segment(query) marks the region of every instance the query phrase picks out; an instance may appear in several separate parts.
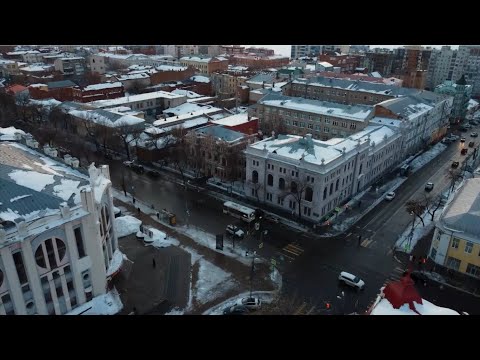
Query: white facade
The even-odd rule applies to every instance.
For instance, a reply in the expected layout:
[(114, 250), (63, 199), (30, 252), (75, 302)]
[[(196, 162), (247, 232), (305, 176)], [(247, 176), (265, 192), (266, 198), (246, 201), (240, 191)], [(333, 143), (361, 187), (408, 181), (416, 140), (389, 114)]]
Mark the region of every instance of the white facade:
[(81, 204), (70, 207), (62, 204), (58, 210), (47, 209), (45, 214), (32, 217), (26, 221), (4, 222), (0, 230), (0, 314), (18, 315), (27, 314), (31, 315), (64, 314), (95, 297), (106, 293), (107, 281), (107, 272), (114, 253), (118, 246), (117, 240), (113, 227), (114, 217), (110, 178), (108, 166), (104, 165), (97, 169), (92, 165), (89, 170), (91, 185), (80, 191)]
[[(302, 217), (317, 223), (337, 207), (346, 202), (373, 182), (401, 160), (401, 135), (398, 131), (387, 126), (370, 126), (363, 131), (344, 139), (337, 138), (326, 141), (314, 140), (310, 133), (304, 137), (289, 135), (266, 139), (246, 147), (246, 196), (251, 198), (296, 214), (300, 212)], [(298, 190), (295, 196), (295, 186)]]
[(106, 70), (105, 59), (105, 57), (101, 56), (93, 55), (89, 57), (89, 64), (90, 70), (91, 72), (95, 72), (99, 74), (105, 74)]

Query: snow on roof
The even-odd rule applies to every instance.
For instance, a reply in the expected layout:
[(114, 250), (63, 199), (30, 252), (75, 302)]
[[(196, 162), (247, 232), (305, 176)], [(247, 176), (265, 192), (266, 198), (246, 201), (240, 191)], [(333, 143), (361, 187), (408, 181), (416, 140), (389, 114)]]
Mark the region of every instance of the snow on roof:
[(478, 106), (479, 104), (480, 103), (474, 100), (475, 99), (470, 99), (468, 103), (467, 111), (468, 110), (469, 110)]
[(210, 135), (217, 139), (219, 139), (228, 142), (234, 142), (244, 138), (245, 134), (235, 131), (229, 129), (219, 125), (215, 125), (211, 126), (207, 126), (199, 128), (194, 131), (198, 134)]
[(211, 79), (205, 76), (195, 75), (190, 78), (190, 80), (197, 82), (205, 83), (209, 83)]
[(203, 62), (207, 63), (211, 61), (212, 59), (211, 57), (207, 57), (189, 56), (185, 56), (181, 58), (180, 57), (180, 61), (190, 61), (199, 62)]
[(28, 86), (30, 87), (34, 87), (32, 88), (41, 87), (48, 87), (48, 85), (47, 84), (37, 83), (36, 84), (32, 84)]
[(270, 94), (272, 95), (267, 95), (259, 101), (260, 104), (294, 110), (304, 111), (305, 112), (331, 116), (339, 117), (351, 120), (364, 121), (373, 113), (373, 106), (363, 105), (346, 105), (338, 103), (300, 98), (276, 95)]
[(20, 68), (21, 71), (33, 72), (46, 71), (53, 70), (54, 68), (53, 66), (49, 65), (40, 65), (36, 64), (38, 65), (32, 65)]
[(25, 135), (25, 133), (24, 131), (20, 129), (17, 129), (13, 126), (9, 126), (11, 127), (3, 128), (0, 127), (0, 135), (6, 135), (15, 136), (15, 134), (20, 134)]
[(373, 123), (381, 125), (388, 125), (398, 127), (400, 127), (403, 122), (402, 120), (394, 119), (383, 117), (374, 117), (368, 121), (370, 122), (368, 123)]
[(38, 100), (30, 99), (30, 104), (38, 105), (50, 108), (53, 107), (58, 106), (63, 103), (53, 98), (48, 99)]
[[(157, 120), (152, 124), (155, 126), (164, 128), (171, 125), (177, 125), (183, 121), (190, 120), (195, 119), (193, 118), (203, 117), (208, 120), (208, 118), (202, 115), (214, 113), (223, 112), (222, 109), (211, 106), (210, 105), (201, 107), (194, 111), (182, 112), (178, 115), (171, 116), (167, 118)], [(186, 103), (184, 104), (193, 105), (198, 105), (196, 104)], [(208, 115), (211, 117), (213, 115)]]
[(476, 240), (476, 242), (480, 243), (480, 229), (478, 225), (480, 221), (480, 178), (467, 179), (464, 184), (444, 211), (441, 216), (441, 223), (451, 229), (466, 235), (472, 240)]
[(149, 78), (150, 76), (148, 73), (144, 72), (137, 73), (135, 72), (133, 73), (132, 73), (124, 75), (116, 76), (117, 80), (122, 81), (132, 80)]
[(104, 100), (100, 100), (94, 101), (89, 103), (89, 105), (101, 108), (119, 106), (139, 101), (153, 100), (158, 98), (177, 99), (182, 97), (182, 95), (173, 94), (165, 91), (159, 91), (155, 92), (152, 92), (134, 95), (127, 96), (114, 99)]
[(130, 126), (137, 125), (141, 123), (145, 122), (145, 120), (141, 118), (122, 113), (117, 113), (109, 110), (97, 109), (93, 110), (72, 110), (68, 113), (81, 119), (87, 120), (105, 126), (109, 127)]
[(118, 313), (123, 309), (123, 305), (121, 301), (120, 297), (116, 289), (114, 289), (105, 294), (94, 297), (91, 301), (87, 302), (65, 314), (68, 315), (114, 315)]
[(183, 66), (167, 65), (160, 65), (155, 67), (155, 69), (159, 71), (183, 71), (187, 70), (187, 67)]
[(318, 64), (324, 67), (333, 67), (333, 65), (327, 62), (323, 61), (324, 62), (319, 62)]
[(121, 82), (114, 82), (112, 83), (104, 83), (89, 85), (83, 88), (83, 92), (84, 91), (98, 90), (111, 88), (122, 87), (123, 86)]
[(198, 94), (192, 91), (190, 91), (182, 89), (176, 89), (171, 92), (175, 94), (187, 96), (187, 98), (199, 98), (204, 96), (199, 94)]
[(65, 57), (59, 58), (63, 61), (79, 60), (83, 60), (86, 58), (82, 57), (76, 57), (72, 56), (74, 57)]
[(140, 225), (142, 224), (142, 221), (134, 217), (129, 215), (118, 217), (114, 219), (114, 229), (117, 236), (119, 238), (127, 236), (131, 234), (137, 233), (140, 229)]
[(235, 126), (240, 125), (246, 123), (250, 121), (248, 113), (243, 113), (237, 114), (225, 117), (221, 119), (210, 121), (218, 125), (231, 126)]
[[(163, 111), (164, 114), (173, 114), (173, 116), (199, 111), (216, 110), (222, 110), (220, 109), (215, 107), (209, 106), (203, 106), (198, 104), (192, 103), (188, 103), (188, 102), (177, 106), (169, 108)], [(211, 112), (213, 111), (208, 111)]]
[(437, 315), (459, 315), (459, 313), (453, 310), (448, 308), (440, 307), (424, 299), (422, 299), (423, 304), (414, 303), (415, 308), (419, 314), (415, 313), (414, 311), (409, 308), (409, 304), (405, 304), (396, 310), (386, 298), (382, 298), (374, 308), (370, 314), (371, 315)]

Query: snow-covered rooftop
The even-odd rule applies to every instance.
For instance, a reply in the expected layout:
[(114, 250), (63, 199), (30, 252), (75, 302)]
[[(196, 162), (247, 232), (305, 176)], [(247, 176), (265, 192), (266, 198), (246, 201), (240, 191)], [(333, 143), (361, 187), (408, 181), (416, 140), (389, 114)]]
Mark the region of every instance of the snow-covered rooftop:
[[(210, 121), (213, 123), (218, 125), (233, 126), (241, 125), (250, 121), (248, 113), (241, 113), (239, 114), (231, 115), (218, 120), (216, 120)], [(254, 118), (252, 119), (256, 119), (258, 118)]]
[(155, 69), (159, 71), (184, 71), (188, 68), (184, 66), (167, 65), (161, 64), (163, 65), (156, 66)]
[(193, 76), (189, 79), (195, 82), (208, 83), (210, 82), (210, 78), (206, 77), (207, 76), (196, 75), (194, 76)]
[(440, 307), (422, 298), (422, 304), (414, 303), (415, 308), (418, 312), (418, 314), (412, 310), (410, 308), (408, 304), (405, 304), (396, 310), (386, 298), (382, 298), (378, 303), (369, 315), (459, 315), (459, 313), (453, 310), (448, 308)]
[(117, 80), (119, 81), (136, 80), (149, 78), (151, 76), (145, 71), (146, 72), (141, 71), (143, 72), (132, 72), (132, 73), (119, 76), (116, 76)]
[(93, 110), (72, 110), (68, 113), (81, 119), (87, 120), (104, 126), (111, 127), (128, 126), (132, 126), (140, 124), (146, 121), (141, 118), (122, 113), (118, 113), (108, 110), (98, 109)]
[(33, 64), (35, 65), (26, 66), (21, 68), (21, 71), (32, 72), (37, 72), (53, 70), (54, 68), (53, 66), (49, 65), (45, 65)]
[(199, 94), (198, 94), (192, 91), (190, 91), (182, 89), (176, 89), (172, 91), (172, 93), (185, 96), (189, 99), (194, 98), (199, 98), (204, 96)]
[(89, 85), (83, 88), (84, 91), (98, 90), (110, 88), (122, 87), (123, 86), (121, 82), (115, 82), (111, 83), (104, 83)]
[(318, 64), (324, 67), (333, 67), (333, 65), (331, 63), (323, 61), (324, 62), (319, 62)]
[(209, 105), (205, 106), (199, 105), (201, 104), (189, 103), (188, 102), (177, 106), (169, 108), (163, 111), (164, 114), (170, 114), (173, 116), (181, 115), (185, 114), (199, 111), (203, 111), (203, 113), (208, 113), (216, 111), (220, 111), (221, 109)]
[(273, 94), (268, 94), (259, 101), (260, 104), (287, 109), (303, 111), (305, 112), (318, 114), (338, 117), (348, 119), (350, 120), (363, 121), (367, 120), (372, 113), (374, 108), (372, 106), (364, 105), (347, 105), (338, 103), (316, 100), (285, 96)]
[(182, 95), (173, 94), (168, 92), (162, 91), (158, 91), (156, 92), (152, 92), (134, 95), (114, 99), (104, 100), (100, 100), (88, 103), (89, 105), (101, 108), (111, 107), (118, 106), (139, 101), (153, 100), (159, 98), (173, 99), (177, 99), (183, 97)]
[(207, 63), (211, 61), (212, 59), (211, 57), (207, 57), (191, 56), (185, 56), (181, 58), (180, 57), (180, 61), (185, 61), (202, 62)]

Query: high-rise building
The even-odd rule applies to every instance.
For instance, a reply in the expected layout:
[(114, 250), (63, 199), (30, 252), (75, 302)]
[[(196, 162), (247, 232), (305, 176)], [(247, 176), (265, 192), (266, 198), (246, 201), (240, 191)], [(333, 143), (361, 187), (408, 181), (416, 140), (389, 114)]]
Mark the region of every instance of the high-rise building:
[(480, 97), (480, 45), (461, 45), (459, 47), (452, 75), (452, 80), (456, 81), (461, 78), (464, 74), (467, 84), (472, 85), (472, 97)]
[(452, 50), (450, 46), (443, 46), (440, 50), (434, 49), (430, 57), (427, 73), (426, 88), (430, 90), (443, 83), (447, 80), (452, 80), (452, 75), (454, 68), (457, 52), (456, 50)]
[(323, 47), (322, 45), (292, 45), (291, 48), (291, 58), (293, 59), (297, 59), (301, 57), (308, 56), (317, 56), (317, 55), (322, 53)]

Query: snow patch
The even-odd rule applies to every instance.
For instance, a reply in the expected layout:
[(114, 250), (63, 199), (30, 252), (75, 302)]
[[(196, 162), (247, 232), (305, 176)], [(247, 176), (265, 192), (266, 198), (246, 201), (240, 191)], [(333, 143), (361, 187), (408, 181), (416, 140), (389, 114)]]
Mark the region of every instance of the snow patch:
[(123, 307), (118, 291), (114, 287), (114, 289), (105, 294), (98, 296), (94, 298), (90, 301), (76, 308), (70, 312), (65, 315), (114, 315), (121, 311)]
[(197, 302), (203, 304), (213, 300), (218, 297), (223, 293), (235, 286), (235, 281), (233, 280), (231, 275), (220, 268), (207, 261), (203, 259), (199, 259), (199, 266), (198, 280), (195, 288), (194, 295)]
[(11, 179), (15, 181), (19, 185), (24, 186), (36, 191), (42, 191), (46, 186), (54, 183), (55, 181), (52, 175), (48, 174), (44, 174), (33, 171), (18, 170), (14, 170), (8, 174)]
[(164, 314), (165, 315), (184, 315), (184, 310), (183, 310), (176, 308), (177, 309), (173, 309), (169, 312)]
[(31, 194), (26, 194), (28, 195), (23, 195), (15, 197), (11, 199), (10, 200), (11, 204), (12, 203), (21, 199), (31, 196)]
[(61, 179), (61, 180), (60, 184), (54, 186), (53, 189), (55, 195), (63, 199), (63, 200), (68, 201), (72, 195), (73, 194), (75, 194), (74, 199), (75, 204), (79, 204), (80, 202), (80, 193), (78, 187), (80, 183), (80, 181), (71, 180), (67, 179)]

